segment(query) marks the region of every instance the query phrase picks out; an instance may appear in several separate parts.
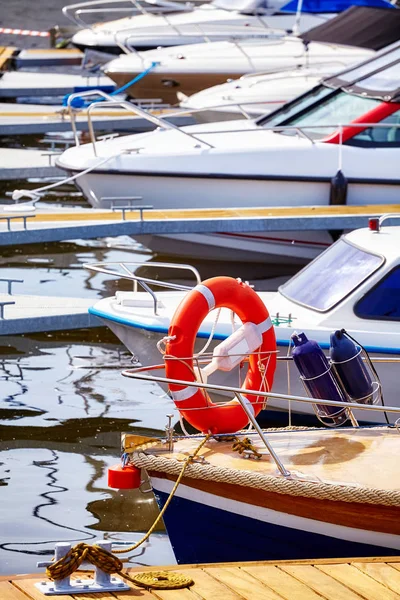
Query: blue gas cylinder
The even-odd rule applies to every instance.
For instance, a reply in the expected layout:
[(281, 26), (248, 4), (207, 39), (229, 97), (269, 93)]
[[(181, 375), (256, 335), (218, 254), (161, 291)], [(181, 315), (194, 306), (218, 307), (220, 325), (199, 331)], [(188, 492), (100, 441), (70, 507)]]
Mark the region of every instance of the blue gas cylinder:
[[(296, 334), (295, 333), (292, 337), (295, 346), (292, 352), (294, 362), (303, 380), (305, 386), (311, 397), (318, 399), (323, 399), (335, 401), (345, 402), (346, 398), (340, 387), (320, 346), (315, 340), (309, 340), (304, 333)], [(343, 408), (318, 404), (316, 407), (318, 412), (318, 416), (331, 419), (334, 425), (339, 425), (343, 423), (347, 420), (347, 411)]]
[(373, 400), (373, 382), (369, 372), (360, 354), (360, 347), (351, 339), (346, 334), (345, 330), (338, 330), (330, 335), (330, 356), (344, 389), (350, 398), (357, 402), (365, 404), (372, 404)]

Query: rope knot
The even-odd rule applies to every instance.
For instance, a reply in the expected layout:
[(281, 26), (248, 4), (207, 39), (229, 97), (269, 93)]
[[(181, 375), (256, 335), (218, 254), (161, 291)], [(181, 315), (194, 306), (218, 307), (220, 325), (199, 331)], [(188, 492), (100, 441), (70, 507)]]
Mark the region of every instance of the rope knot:
[(262, 454), (255, 448), (251, 441), (248, 437), (247, 437), (242, 440), (238, 439), (233, 443), (232, 448), (233, 450), (238, 452), (241, 456), (244, 452), (244, 451), (248, 451), (252, 452), (255, 457), (259, 459), (263, 458), (262, 457)]

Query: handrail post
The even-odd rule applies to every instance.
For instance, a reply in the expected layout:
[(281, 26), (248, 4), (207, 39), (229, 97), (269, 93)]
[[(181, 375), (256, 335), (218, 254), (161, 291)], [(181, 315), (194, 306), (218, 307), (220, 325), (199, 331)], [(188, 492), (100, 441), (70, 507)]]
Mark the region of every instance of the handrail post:
[(285, 477), (290, 477), (291, 475), (289, 471), (285, 467), (272, 447), (257, 422), (255, 418), (254, 413), (249, 407), (249, 401), (242, 396), (242, 394), (234, 392), (236, 397), (253, 426), (259, 435), (262, 441), (275, 462), (277, 467), (281, 474)]

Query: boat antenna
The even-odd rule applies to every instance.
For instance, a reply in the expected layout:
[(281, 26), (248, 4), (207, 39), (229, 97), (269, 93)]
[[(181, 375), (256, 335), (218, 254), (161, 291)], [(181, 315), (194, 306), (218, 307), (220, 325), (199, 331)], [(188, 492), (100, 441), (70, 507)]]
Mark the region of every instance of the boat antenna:
[(297, 36), (300, 32), (300, 21), (302, 12), (303, 0), (298, 0), (297, 5), (297, 7), (295, 21), (293, 28), (293, 34)]

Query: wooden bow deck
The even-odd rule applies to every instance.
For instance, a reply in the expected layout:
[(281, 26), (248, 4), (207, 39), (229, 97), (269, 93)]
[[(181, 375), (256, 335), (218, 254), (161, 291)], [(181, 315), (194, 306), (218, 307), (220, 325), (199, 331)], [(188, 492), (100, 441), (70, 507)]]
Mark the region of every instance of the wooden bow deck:
[[(400, 600), (400, 557), (379, 558), (375, 558), (264, 562), (175, 566), (160, 568), (167, 570), (179, 571), (191, 577), (195, 583), (190, 589), (174, 590), (154, 590), (150, 591), (132, 586), (132, 590), (124, 592), (57, 596), (60, 600), (87, 598), (102, 600), (132, 598), (143, 600), (244, 600)], [(34, 583), (43, 579), (43, 574), (0, 577), (0, 600), (42, 600), (46, 597), (34, 587)], [(131, 574), (146, 570), (159, 570), (160, 566), (146, 568), (132, 568), (126, 571)]]

